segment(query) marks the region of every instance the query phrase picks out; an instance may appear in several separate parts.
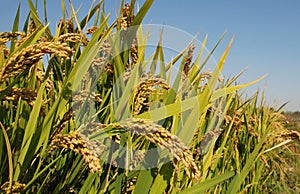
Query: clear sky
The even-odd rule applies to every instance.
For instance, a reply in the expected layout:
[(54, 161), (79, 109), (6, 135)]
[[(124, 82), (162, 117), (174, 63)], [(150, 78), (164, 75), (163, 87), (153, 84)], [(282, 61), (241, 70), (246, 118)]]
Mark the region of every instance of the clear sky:
[[(248, 66), (247, 70), (239, 80), (240, 84), (256, 79), (265, 74), (269, 74), (264, 80), (248, 89), (249, 94), (253, 93), (256, 89), (265, 90), (265, 94), (268, 104), (280, 105), (288, 101), (287, 110), (295, 111), (300, 109), (300, 10), (300, 1), (296, 0), (254, 0), (250, 1), (230, 0), (214, 0), (210, 1), (198, 0), (156, 0), (150, 10), (143, 23), (161, 24), (176, 27), (193, 35), (199, 34), (199, 40), (203, 40), (204, 36), (208, 33), (208, 38), (207, 48), (211, 49), (224, 31), (228, 31), (220, 46), (217, 50), (214, 56), (217, 60), (221, 55), (233, 35), (235, 35), (235, 40), (226, 62), (223, 77), (233, 76)], [(28, 0), (0, 0), (0, 31), (7, 31), (11, 30), (14, 16), (16, 12), (18, 3), (21, 2), (22, 17), (24, 18), (29, 9), (26, 6)], [(61, 15), (60, 0), (47, 0), (48, 8), (49, 22), (53, 27), (58, 22)], [(81, 4), (81, 9), (80, 13), (84, 13), (89, 8), (91, 0), (73, 0), (73, 2), (78, 9)], [(105, 0), (106, 10), (112, 12), (112, 17), (114, 17), (117, 0)], [(143, 1), (136, 0), (142, 4)]]

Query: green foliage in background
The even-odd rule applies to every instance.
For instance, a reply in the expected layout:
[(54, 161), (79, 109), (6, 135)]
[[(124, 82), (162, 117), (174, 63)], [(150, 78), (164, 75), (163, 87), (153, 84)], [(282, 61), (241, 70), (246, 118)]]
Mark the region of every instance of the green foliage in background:
[[(194, 46), (190, 44), (169, 62), (165, 61), (162, 36), (153, 54), (148, 57), (146, 49), (147, 37), (143, 32), (142, 21), (154, 0), (147, 0), (137, 10), (135, 0), (130, 3), (120, 2), (120, 9), (117, 18), (110, 24), (108, 20), (110, 15), (105, 13), (102, 0), (92, 4), (85, 18), (78, 18), (76, 9), (71, 2), (68, 10), (64, 0), (61, 1), (62, 17), (53, 33), (43, 17), (41, 19), (33, 2), (28, 0), (30, 11), (24, 24), (19, 24), (20, 12), (20, 5), (17, 11), (11, 32), (0, 33), (0, 191), (6, 193), (226, 193), (299, 192), (299, 157), (294, 153), (299, 153), (299, 132), (285, 127), (285, 118), (279, 111), (265, 106), (258, 93), (245, 100), (238, 91), (261, 80), (261, 78), (249, 83), (239, 85), (235, 83), (242, 73), (225, 81), (221, 76), (221, 72), (232, 43), (232, 39), (212, 72), (205, 71), (205, 66), (222, 39), (223, 35), (207, 57), (202, 54), (208, 37), (203, 40), (202, 47), (198, 53), (194, 53)], [(165, 153), (168, 160), (162, 157), (150, 158), (144, 152), (154, 148), (158, 149)], [(112, 149), (112, 143), (128, 149)], [(129, 150), (142, 150), (137, 154), (132, 154)], [(116, 159), (122, 162), (124, 169), (118, 166)], [(146, 168), (148, 162), (156, 165), (152, 168)], [(46, 0), (44, 2), (44, 17), (46, 17)], [(175, 67), (180, 69), (173, 78)], [(145, 163), (140, 166), (136, 166), (144, 159)], [(290, 174), (296, 175), (289, 179)]]

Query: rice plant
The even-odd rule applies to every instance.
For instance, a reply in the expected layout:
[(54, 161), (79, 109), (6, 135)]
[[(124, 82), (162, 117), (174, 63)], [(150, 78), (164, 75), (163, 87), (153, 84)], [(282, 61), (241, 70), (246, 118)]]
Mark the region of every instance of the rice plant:
[[(232, 39), (212, 72), (205, 71), (204, 67), (223, 37), (218, 40), (215, 47), (207, 57), (202, 54), (208, 37), (203, 40), (202, 48), (197, 53), (192, 43), (188, 45), (170, 61), (166, 61), (161, 37), (153, 54), (147, 55), (146, 45), (148, 37), (142, 24), (143, 19), (154, 0), (148, 0), (137, 10), (135, 0), (128, 3), (121, 1), (118, 15), (111, 24), (107, 20), (112, 17), (104, 12), (103, 0), (92, 4), (90, 10), (84, 18), (78, 18), (74, 6), (70, 2), (70, 9), (66, 10), (65, 2), (61, 1), (63, 16), (53, 33), (44, 19), (39, 17), (38, 12), (32, 1), (28, 0), (30, 11), (22, 29), (18, 29), (19, 23), (20, 7), (17, 11), (12, 31), (0, 33), (0, 130), (0, 190), (5, 193), (243, 193), (280, 192), (288, 187), (287, 173), (290, 169), (281, 153), (288, 153), (291, 143), (299, 142), (300, 132), (286, 129), (283, 116), (280, 112), (266, 106), (258, 93), (246, 100), (240, 95), (239, 90), (257, 82), (263, 78), (244, 84), (235, 84), (240, 75), (226, 79), (221, 78), (221, 72), (232, 43)], [(299, 183), (295, 180), (289, 192), (299, 191)], [(171, 80), (175, 68), (180, 69)]]

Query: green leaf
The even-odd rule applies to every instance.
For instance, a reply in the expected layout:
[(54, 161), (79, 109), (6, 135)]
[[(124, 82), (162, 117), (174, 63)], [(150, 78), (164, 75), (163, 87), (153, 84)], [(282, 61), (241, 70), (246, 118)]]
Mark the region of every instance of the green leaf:
[(7, 152), (8, 161), (9, 165), (8, 163), (9, 177), (9, 184), (8, 189), (11, 189), (12, 188), (13, 180), (13, 164), (12, 151), (8, 135), (4, 127), (0, 121), (0, 125), (2, 132), (3, 135), (5, 140)]
[(119, 194), (123, 193), (122, 192), (122, 183), (125, 176), (125, 172), (124, 174), (123, 172), (119, 174), (116, 179), (115, 184), (116, 184), (115, 188), (114, 193)]
[[(143, 19), (150, 8), (154, 0), (147, 0), (140, 9), (134, 18), (131, 24), (131, 31), (126, 38), (127, 44), (124, 45), (126, 46), (131, 45), (134, 38), (138, 29), (139, 28), (135, 28), (141, 24)], [(132, 4), (134, 4), (134, 1), (132, 1)], [(130, 48), (129, 46), (128, 48)]]
[[(33, 4), (31, 0), (28, 0), (28, 4), (30, 9), (30, 13), (32, 13), (30, 15), (33, 20), (35, 24), (38, 28), (41, 27), (43, 27), (44, 26), (40, 20), (40, 18), (39, 18), (37, 10)], [(48, 37), (50, 40), (54, 38), (53, 37), (50, 30), (48, 23), (45, 27), (46, 27), (45, 30), (45, 31), (48, 36)]]
[(94, 173), (89, 173), (87, 178), (85, 180), (81, 188), (80, 189), (79, 194), (85, 194), (89, 192), (92, 187), (93, 183), (98, 176), (98, 174)]
[(24, 166), (24, 160), (28, 152), (34, 152), (33, 150), (29, 150), (29, 147), (31, 143), (31, 140), (36, 131), (37, 127), (37, 122), (39, 118), (38, 116), (40, 113), (41, 105), (42, 107), (44, 89), (45, 89), (46, 82), (45, 82), (43, 83), (42, 83), (37, 96), (34, 106), (30, 114), (30, 116), (28, 122), (26, 126), (24, 135), (21, 148), (20, 150), (20, 154), (18, 158), (18, 163), (14, 176), (14, 180), (17, 181), (20, 174), (20, 173), (24, 171), (27, 166)]
[(224, 32), (219, 39), (213, 48), (209, 53), (209, 54), (201, 65), (203, 67), (208, 61), (218, 46), (222, 40), (225, 36), (226, 32)]
[[(225, 61), (230, 49), (233, 42), (234, 37), (232, 37), (229, 44), (223, 54), (217, 65), (217, 66), (213, 72), (211, 78), (208, 82), (208, 86), (204, 89), (203, 93), (206, 98), (211, 95), (215, 87), (216, 83), (219, 78), (223, 68)], [(208, 100), (207, 98), (206, 100)]]
[(158, 175), (156, 176), (150, 191), (150, 194), (163, 193), (167, 187), (171, 178), (172, 178), (174, 167), (172, 163), (170, 162), (168, 163), (163, 165), (158, 171)]
[(153, 0), (147, 0), (143, 5), (135, 17), (134, 20), (133, 20), (131, 25), (133, 26), (140, 25), (143, 19), (150, 8), (152, 4), (155, 1)]
[(200, 66), (200, 61), (203, 54), (203, 52), (205, 49), (206, 44), (208, 36), (207, 35), (203, 41), (202, 46), (197, 57), (195, 61), (192, 65), (192, 67), (189, 77), (190, 82), (193, 83), (194, 80), (199, 73), (203, 68), (205, 65), (205, 63), (202, 63)]
[[(117, 103), (117, 108), (116, 106), (115, 111), (114, 115), (115, 115), (117, 120), (127, 119), (130, 114), (129, 113), (129, 107), (128, 105), (130, 97), (132, 93), (132, 89), (137, 86), (137, 80), (140, 76), (139, 67), (140, 69), (140, 64), (137, 64), (132, 71), (131, 75), (124, 89), (122, 86), (124, 80), (123, 79), (119, 79), (114, 89), (113, 102)], [(120, 93), (118, 95), (117, 91), (118, 92)], [(120, 90), (122, 91), (118, 91), (119, 90)]]
[[(13, 32), (17, 32), (18, 30), (19, 23), (20, 13), (20, 5), (19, 3), (17, 11), (13, 25), (12, 33)], [(15, 42), (16, 38), (13, 38), (11, 42), (10, 48), (10, 52), (13, 52), (15, 47)]]
[(267, 75), (263, 76), (253, 81), (249, 82), (245, 84), (233, 86), (231, 86), (219, 89), (213, 92), (211, 99), (213, 101), (223, 96), (225, 96), (232, 93), (236, 91), (247, 87), (256, 83), (260, 81), (266, 77), (266, 76)]
[(163, 30), (160, 34), (160, 38), (154, 54), (154, 57), (152, 59), (152, 63), (150, 67), (150, 74), (155, 75), (156, 71), (156, 69), (158, 61), (158, 57), (161, 52), (162, 48), (162, 36)]
[[(90, 20), (94, 15), (95, 13), (99, 13), (99, 10), (101, 5), (104, 1), (105, 0), (100, 0), (99, 4), (98, 2), (97, 5), (93, 6), (95, 5), (92, 5), (91, 8), (86, 16), (82, 19), (80, 23), (80, 27), (81, 29), (85, 28)], [(97, 17), (98, 19), (98, 15), (96, 15)], [(96, 20), (97, 22), (97, 19)]]
[(148, 193), (151, 187), (151, 186), (153, 179), (152, 175), (151, 174), (151, 170), (144, 170), (140, 171), (136, 184), (134, 188), (133, 194)]
[(232, 177), (236, 174), (235, 173), (234, 171), (228, 171), (209, 180), (207, 180), (201, 183), (195, 185), (190, 188), (187, 189), (179, 193), (182, 194), (198, 194), (202, 193), (206, 191), (210, 188)]
[(141, 114), (136, 116), (137, 117), (139, 118), (150, 119), (153, 121), (158, 121), (171, 116), (175, 115), (179, 113), (190, 109), (193, 108), (193, 103), (196, 103), (197, 101), (196, 97), (183, 101), (178, 101), (174, 103), (167, 105), (164, 107), (158, 108)]

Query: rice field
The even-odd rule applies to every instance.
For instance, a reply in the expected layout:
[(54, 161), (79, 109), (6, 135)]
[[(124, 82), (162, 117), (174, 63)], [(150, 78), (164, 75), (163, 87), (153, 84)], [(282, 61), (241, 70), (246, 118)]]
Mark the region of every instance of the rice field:
[[(91, 5), (90, 11), (83, 18), (79, 18), (71, 2), (69, 9), (62, 0), (63, 18), (57, 22), (56, 29), (51, 29), (44, 19), (40, 17), (34, 4), (29, 0), (28, 4), (30, 11), (24, 24), (19, 23), (20, 9), (17, 9), (12, 29), (7, 32), (0, 32), (0, 172), (0, 192), (5, 193), (229, 193), (296, 193), (300, 191), (299, 150), (300, 130), (287, 124), (287, 117), (282, 108), (276, 109), (265, 104), (263, 95), (259, 91), (248, 99), (241, 95), (240, 90), (258, 82), (261, 78), (248, 83), (236, 84), (243, 72), (231, 78), (222, 78), (221, 73), (234, 38), (228, 43), (222, 43), (223, 34), (207, 57), (202, 54), (208, 38), (203, 39), (200, 50), (196, 52), (192, 41), (170, 61), (165, 61), (165, 53), (161, 38), (150, 57), (146, 53), (147, 36), (144, 32), (142, 22), (154, 0), (148, 0), (137, 10), (135, 1), (128, 3), (120, 2), (121, 6), (116, 17), (106, 14), (103, 8), (103, 1)], [(208, 61), (219, 44), (228, 44), (212, 72), (204, 70)], [(114, 18), (113, 23), (108, 23), (109, 19)]]

